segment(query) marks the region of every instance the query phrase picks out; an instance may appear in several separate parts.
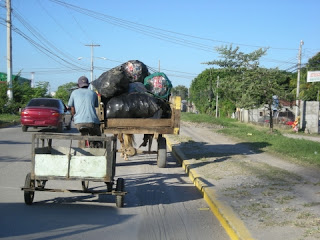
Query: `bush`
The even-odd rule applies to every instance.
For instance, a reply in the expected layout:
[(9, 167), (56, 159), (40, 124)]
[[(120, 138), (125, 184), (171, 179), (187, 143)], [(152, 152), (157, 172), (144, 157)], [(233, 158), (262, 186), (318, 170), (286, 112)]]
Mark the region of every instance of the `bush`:
[(49, 84), (45, 82), (40, 82), (37, 87), (33, 88), (31, 88), (30, 84), (26, 83), (22, 83), (22, 85), (17, 79), (13, 79), (13, 99), (9, 101), (7, 94), (8, 87), (6, 83), (0, 83), (0, 113), (2, 114), (6, 113), (11, 114), (18, 114), (19, 112), (19, 108), (21, 108), (25, 106), (32, 98), (41, 97), (48, 97), (47, 92), (48, 86)]

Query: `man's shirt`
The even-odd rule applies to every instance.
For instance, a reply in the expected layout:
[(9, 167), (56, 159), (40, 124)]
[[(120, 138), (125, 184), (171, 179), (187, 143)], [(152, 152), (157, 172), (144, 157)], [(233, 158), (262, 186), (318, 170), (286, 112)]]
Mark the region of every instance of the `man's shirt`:
[(73, 91), (68, 102), (68, 106), (76, 108), (75, 109), (74, 122), (75, 124), (82, 123), (91, 123), (100, 124), (100, 122), (97, 116), (95, 108), (98, 107), (98, 99), (97, 94), (88, 88), (80, 88), (78, 89)]

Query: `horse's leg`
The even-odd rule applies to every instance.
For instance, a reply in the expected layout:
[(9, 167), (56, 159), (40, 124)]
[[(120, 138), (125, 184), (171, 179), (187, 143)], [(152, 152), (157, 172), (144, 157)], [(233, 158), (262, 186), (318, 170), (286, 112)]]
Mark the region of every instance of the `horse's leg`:
[(124, 153), (125, 149), (124, 144), (124, 140), (123, 135), (124, 134), (120, 133), (118, 134), (117, 135), (117, 136), (121, 146), (119, 152), (120, 150), (120, 157), (124, 158), (125, 154)]
[(150, 153), (151, 152), (151, 148), (153, 140), (154, 135), (153, 134), (149, 134), (148, 137), (148, 144), (149, 142), (148, 147), (148, 152)]

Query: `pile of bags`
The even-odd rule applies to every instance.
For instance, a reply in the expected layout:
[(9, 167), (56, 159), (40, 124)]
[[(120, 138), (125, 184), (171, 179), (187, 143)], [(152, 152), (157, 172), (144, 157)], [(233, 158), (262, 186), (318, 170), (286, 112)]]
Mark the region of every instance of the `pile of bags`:
[(97, 79), (91, 83), (95, 90), (100, 94), (105, 105), (106, 110), (105, 115), (106, 118), (167, 118), (171, 116), (171, 110), (168, 101), (172, 86), (171, 82), (164, 73), (158, 72), (150, 75), (147, 66), (143, 63), (137, 60), (131, 60), (105, 72)]

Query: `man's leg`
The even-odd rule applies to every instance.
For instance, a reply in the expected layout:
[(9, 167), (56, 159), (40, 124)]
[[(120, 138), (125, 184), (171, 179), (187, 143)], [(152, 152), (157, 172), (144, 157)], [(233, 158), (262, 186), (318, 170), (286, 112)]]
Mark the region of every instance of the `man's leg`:
[[(91, 135), (91, 131), (93, 131), (91, 129), (93, 128), (93, 124), (91, 123), (78, 123), (80, 124), (75, 124), (76, 127), (82, 136), (90, 134), (88, 135)], [(78, 146), (79, 148), (83, 148), (86, 147), (85, 140), (79, 140), (78, 142)], [(84, 132), (80, 132), (80, 129), (83, 127), (88, 128), (89, 132), (88, 133)]]

